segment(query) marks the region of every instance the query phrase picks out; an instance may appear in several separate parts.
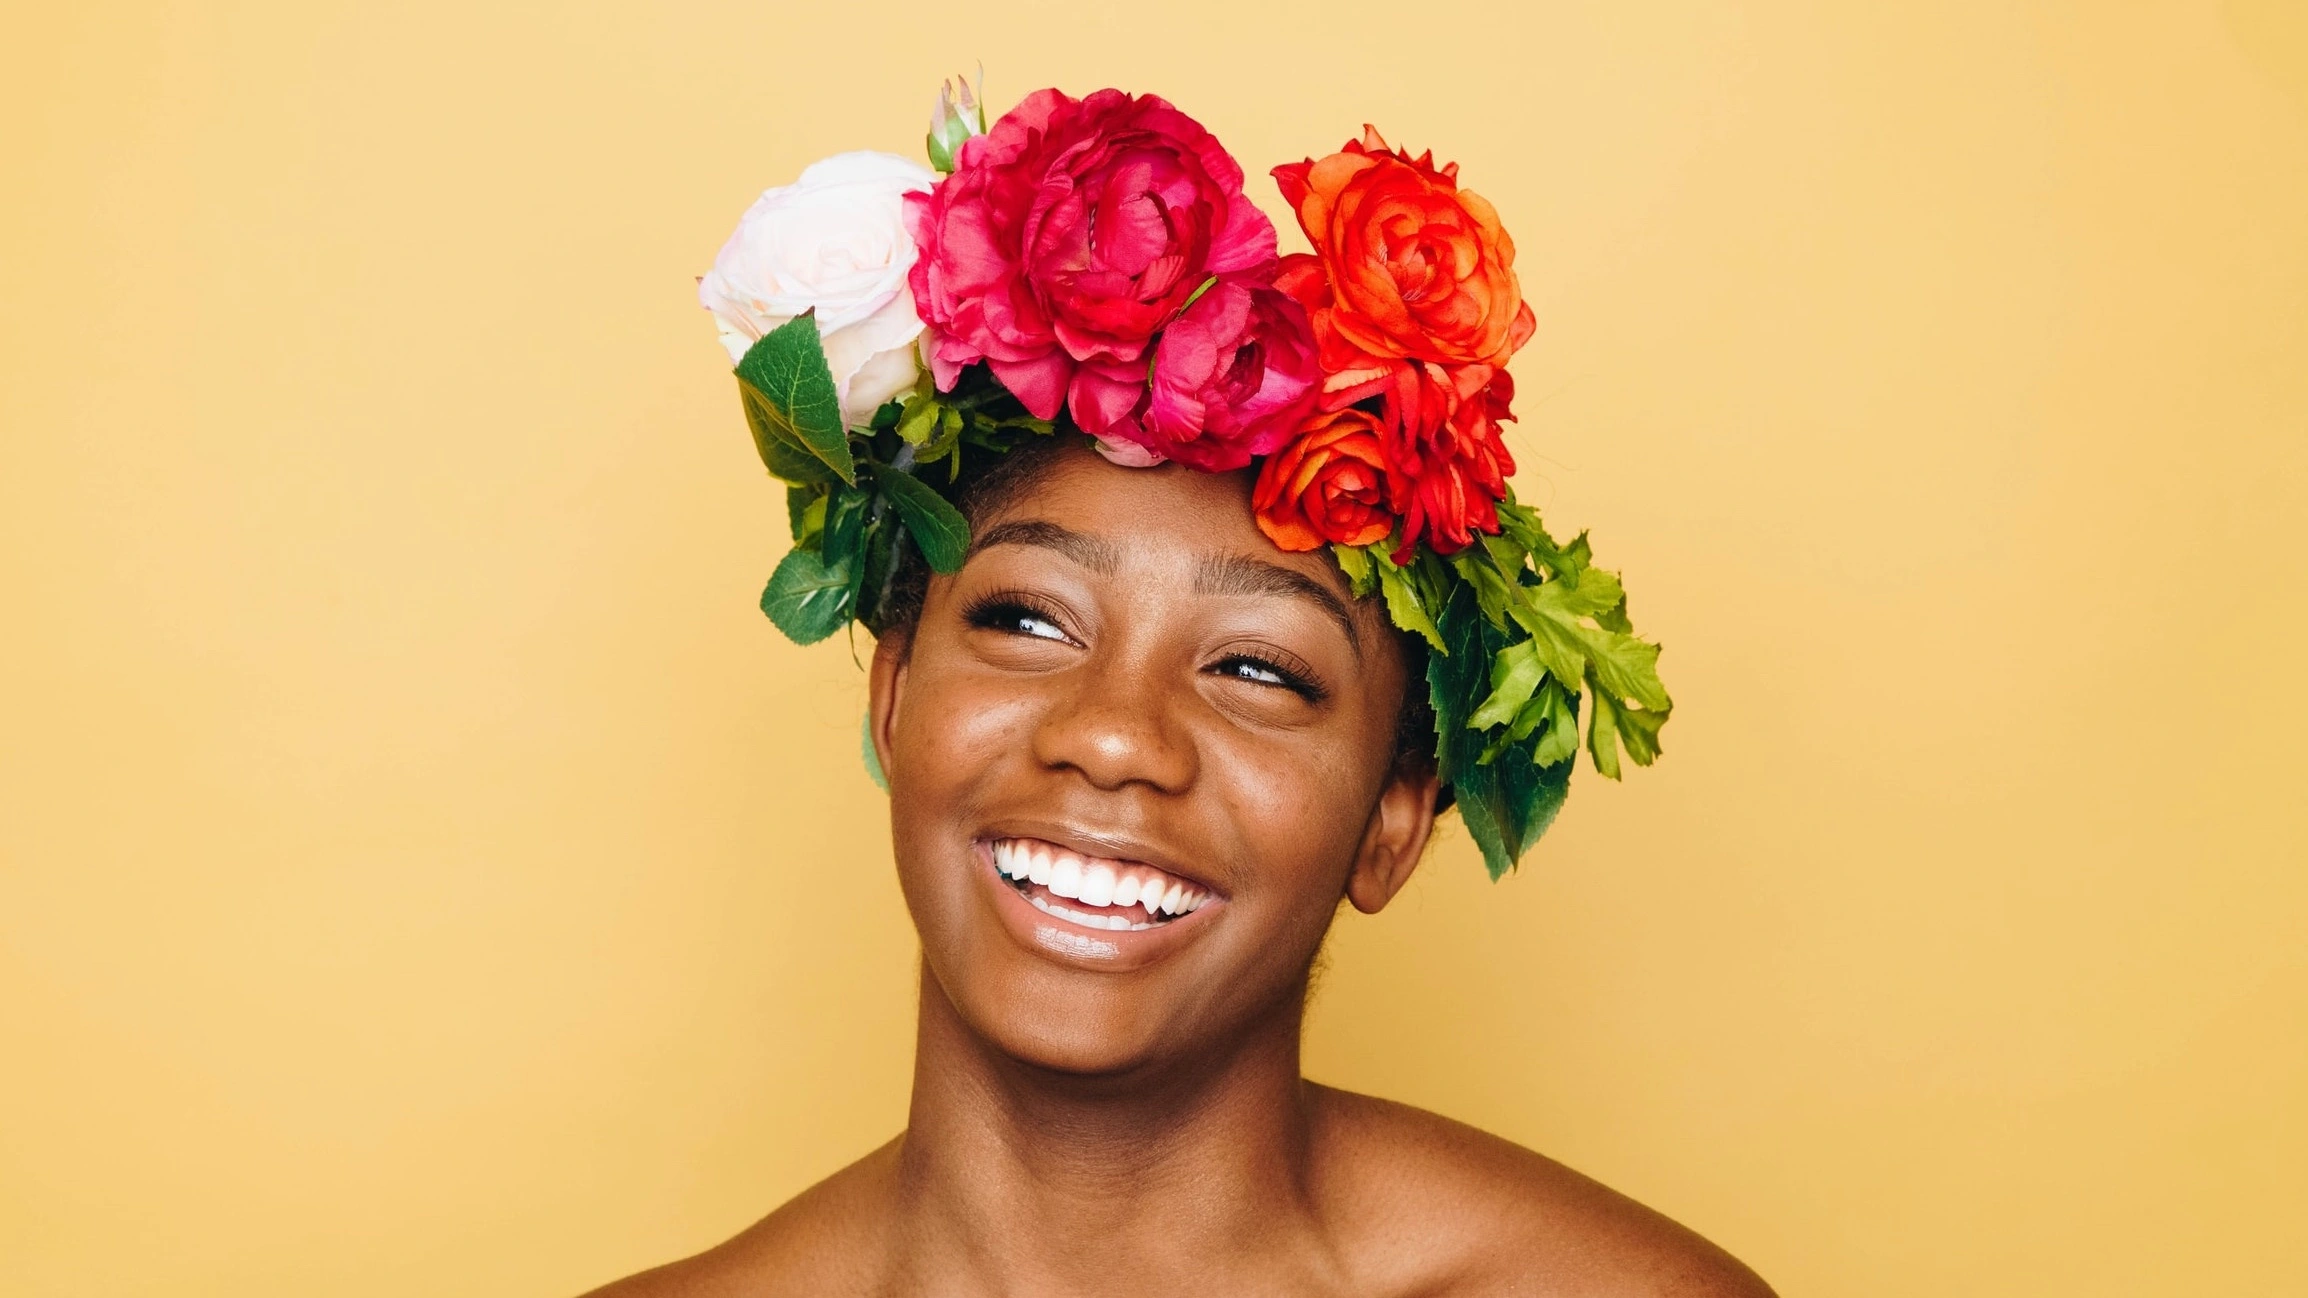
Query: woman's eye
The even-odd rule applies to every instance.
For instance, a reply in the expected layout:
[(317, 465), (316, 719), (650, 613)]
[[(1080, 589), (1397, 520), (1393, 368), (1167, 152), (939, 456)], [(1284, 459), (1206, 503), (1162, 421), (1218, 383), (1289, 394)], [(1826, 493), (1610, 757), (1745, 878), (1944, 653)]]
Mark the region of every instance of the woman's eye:
[(1039, 638), (1064, 641), (1068, 637), (1051, 621), (1029, 613), (1017, 618), (1012, 629), (1018, 632)]
[(1219, 676), (1287, 690), (1311, 702), (1320, 702), (1325, 693), (1308, 678), (1274, 663), (1255, 657), (1232, 655), (1213, 665), (1209, 670)]
[(1043, 639), (1065, 642), (1070, 638), (1053, 620), (1022, 604), (999, 602), (983, 605), (970, 611), (968, 619), (973, 626)]
[(1220, 664), (1217, 670), (1221, 674), (1259, 683), (1277, 686), (1288, 686), (1291, 682), (1280, 672), (1269, 666), (1250, 659), (1236, 658)]

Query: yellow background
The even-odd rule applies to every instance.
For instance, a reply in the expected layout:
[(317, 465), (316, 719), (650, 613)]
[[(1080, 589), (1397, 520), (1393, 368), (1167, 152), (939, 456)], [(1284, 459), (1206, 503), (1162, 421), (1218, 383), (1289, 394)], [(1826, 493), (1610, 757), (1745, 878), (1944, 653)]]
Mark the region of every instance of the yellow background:
[(559, 1295), (717, 1240), (894, 1131), (907, 1093), (913, 950), (855, 737), (864, 684), (840, 643), (795, 650), (752, 607), (785, 529), (692, 285), (749, 199), (830, 151), (917, 148), (936, 79), (982, 58), (996, 109), (1039, 84), (1161, 91), (1201, 118), (1258, 174), (1378, 122), (1397, 142), (1438, 149), (1507, 216), (1540, 334), (1518, 363), (1522, 491), (1626, 574), (1679, 704), (1663, 765), (1613, 788), (1590, 776), (1521, 876), (1492, 887), (1455, 824), (1406, 898), (1379, 919), (1343, 918), (1310, 1034), (1315, 1076), (1433, 1107), (1553, 1153), (1715, 1236), (1793, 1295), (2297, 1295), (2308, 1291), (2308, 841), (2301, 794), (2308, 539), (2308, 25), (2297, 3), (1529, 3), (337, 4), (12, 5), (0, 42), (0, 1294), (15, 1295)]

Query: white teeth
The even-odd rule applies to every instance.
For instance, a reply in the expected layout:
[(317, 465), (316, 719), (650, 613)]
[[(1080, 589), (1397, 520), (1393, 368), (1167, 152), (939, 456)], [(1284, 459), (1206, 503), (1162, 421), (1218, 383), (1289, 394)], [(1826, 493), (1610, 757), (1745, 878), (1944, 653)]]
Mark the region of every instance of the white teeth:
[[(1037, 840), (996, 840), (989, 846), (998, 873), (1005, 878), (1039, 885), (1056, 897), (1076, 900), (1106, 913), (1095, 913), (1054, 904), (1050, 899), (1027, 893), (1027, 899), (1040, 909), (1086, 927), (1117, 930), (1143, 929), (1204, 907), (1211, 899), (1211, 894), (1153, 868), (1139, 865), (1120, 870), (1111, 862), (1095, 858), (1085, 859)], [(1145, 923), (1113, 910), (1130, 911), (1143, 907)]]
[(1116, 883), (1115, 874), (1111, 867), (1102, 863), (1091, 863), (1083, 869), (1081, 887), (1077, 897), (1087, 905), (1102, 907), (1114, 904), (1114, 895)]
[(1038, 909), (1055, 916), (1086, 927), (1120, 931), (1142, 930), (1153, 927), (1151, 923), (1134, 923), (1119, 915), (1095, 915), (1082, 912), (1048, 902), (1038, 896), (1028, 896), (1027, 901)]

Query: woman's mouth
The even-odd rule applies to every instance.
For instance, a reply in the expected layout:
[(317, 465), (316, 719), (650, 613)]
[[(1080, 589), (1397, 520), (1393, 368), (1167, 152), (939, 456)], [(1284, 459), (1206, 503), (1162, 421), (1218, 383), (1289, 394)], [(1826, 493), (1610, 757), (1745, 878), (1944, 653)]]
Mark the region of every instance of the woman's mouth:
[(1207, 889), (1146, 864), (1086, 856), (1035, 838), (994, 839), (988, 846), (999, 875), (1038, 910), (1080, 926), (1117, 931), (1144, 930), (1166, 924), (1207, 904), (1213, 897)]

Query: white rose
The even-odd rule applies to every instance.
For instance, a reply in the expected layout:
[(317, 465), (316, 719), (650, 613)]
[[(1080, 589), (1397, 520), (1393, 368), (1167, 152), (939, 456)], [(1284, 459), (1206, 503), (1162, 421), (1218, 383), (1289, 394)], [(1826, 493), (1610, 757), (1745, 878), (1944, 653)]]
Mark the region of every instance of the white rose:
[(713, 315), (734, 364), (762, 336), (813, 306), (846, 425), (863, 426), (881, 404), (915, 386), (920, 369), (915, 343), (922, 330), (907, 279), (918, 252), (905, 226), (902, 197), (908, 191), (927, 191), (939, 178), (926, 167), (894, 155), (860, 150), (827, 158), (807, 168), (792, 185), (768, 190), (751, 206), (699, 285), (700, 301)]

